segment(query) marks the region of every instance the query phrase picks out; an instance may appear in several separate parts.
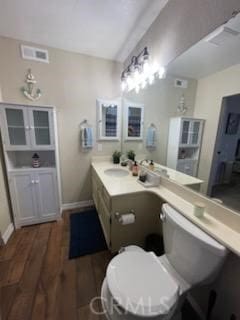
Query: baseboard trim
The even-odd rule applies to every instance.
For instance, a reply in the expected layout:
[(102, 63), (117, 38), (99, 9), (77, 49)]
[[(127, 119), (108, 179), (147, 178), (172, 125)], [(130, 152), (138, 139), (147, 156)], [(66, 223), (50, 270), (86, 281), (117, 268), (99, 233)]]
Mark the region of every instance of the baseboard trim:
[(14, 228), (13, 223), (10, 223), (5, 231), (2, 236), (3, 241), (5, 245), (7, 243), (14, 230)]
[(191, 294), (188, 294), (187, 299), (195, 311), (198, 315), (201, 320), (205, 320), (206, 318), (206, 317), (203, 311), (195, 299)]
[(85, 200), (87, 201), (82, 201), (78, 202), (68, 203), (62, 204), (61, 209), (61, 211), (66, 210), (72, 209), (81, 208), (87, 207), (94, 206), (94, 201), (92, 200)]

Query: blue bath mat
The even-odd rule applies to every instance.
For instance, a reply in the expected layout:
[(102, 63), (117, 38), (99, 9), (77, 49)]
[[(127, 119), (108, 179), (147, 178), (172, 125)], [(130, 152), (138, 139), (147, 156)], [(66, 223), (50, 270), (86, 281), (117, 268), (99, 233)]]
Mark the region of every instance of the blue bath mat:
[(99, 219), (97, 211), (94, 208), (93, 210), (84, 212), (71, 214), (70, 219), (70, 242), (69, 259), (77, 258), (78, 257), (89, 254), (92, 254), (96, 252), (102, 251), (107, 249), (107, 247), (104, 236)]

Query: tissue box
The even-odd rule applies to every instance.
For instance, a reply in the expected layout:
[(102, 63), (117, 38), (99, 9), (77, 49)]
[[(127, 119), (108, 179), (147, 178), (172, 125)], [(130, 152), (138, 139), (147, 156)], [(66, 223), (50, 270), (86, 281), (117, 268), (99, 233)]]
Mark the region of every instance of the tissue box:
[(146, 180), (147, 181), (143, 182), (138, 179), (138, 183), (139, 183), (145, 187), (148, 188), (152, 187), (156, 187), (160, 185), (160, 176), (157, 175), (152, 172), (148, 171), (147, 174)]

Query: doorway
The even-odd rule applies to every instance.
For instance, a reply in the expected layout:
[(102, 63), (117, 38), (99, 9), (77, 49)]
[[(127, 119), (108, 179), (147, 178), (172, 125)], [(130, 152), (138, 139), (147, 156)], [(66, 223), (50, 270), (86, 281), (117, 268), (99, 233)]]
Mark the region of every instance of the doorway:
[(213, 159), (210, 176), (208, 190), (208, 195), (214, 198), (220, 199), (223, 203), (225, 205), (235, 210), (240, 211), (240, 93), (229, 97), (224, 97), (222, 101), (222, 106), (220, 115), (217, 135), (216, 139)]

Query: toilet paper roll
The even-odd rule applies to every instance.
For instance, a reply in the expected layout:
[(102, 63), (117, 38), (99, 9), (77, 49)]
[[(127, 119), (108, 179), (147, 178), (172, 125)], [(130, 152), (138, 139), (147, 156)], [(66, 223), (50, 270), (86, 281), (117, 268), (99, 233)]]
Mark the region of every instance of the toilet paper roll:
[(127, 213), (129, 214), (125, 214), (121, 215), (121, 218), (120, 216), (119, 221), (122, 225), (126, 225), (131, 224), (135, 222), (135, 214), (131, 213)]

